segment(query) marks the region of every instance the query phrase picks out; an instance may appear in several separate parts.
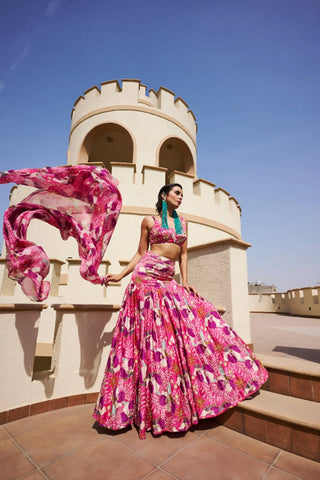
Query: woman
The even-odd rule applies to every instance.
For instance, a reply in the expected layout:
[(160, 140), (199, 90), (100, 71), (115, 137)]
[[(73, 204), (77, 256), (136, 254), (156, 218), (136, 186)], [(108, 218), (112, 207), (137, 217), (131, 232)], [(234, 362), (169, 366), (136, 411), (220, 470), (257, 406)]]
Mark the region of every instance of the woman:
[[(139, 429), (139, 438), (145, 438), (146, 431), (151, 430), (157, 435), (165, 431), (175, 432), (187, 430), (201, 418), (214, 417), (256, 392), (267, 379), (268, 374), (246, 345), (219, 315), (214, 306), (199, 296), (195, 289), (187, 283), (187, 225), (183, 218), (179, 218), (176, 212), (182, 201), (183, 192), (180, 184), (170, 184), (162, 187), (158, 195), (157, 210), (159, 215), (144, 217), (141, 226), (141, 236), (137, 252), (121, 274), (107, 274), (106, 283), (117, 282), (133, 271), (131, 281), (127, 287), (115, 330), (103, 381), (93, 416), (103, 426), (116, 430), (134, 423)], [(182, 286), (174, 280), (174, 266), (178, 259), (180, 267)]]

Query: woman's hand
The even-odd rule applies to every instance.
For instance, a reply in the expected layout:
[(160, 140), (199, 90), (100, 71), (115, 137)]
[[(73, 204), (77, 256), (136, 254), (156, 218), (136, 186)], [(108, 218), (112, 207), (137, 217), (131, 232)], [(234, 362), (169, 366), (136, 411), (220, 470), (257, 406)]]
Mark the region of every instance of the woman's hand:
[(105, 280), (104, 284), (107, 286), (110, 282), (112, 282), (116, 283), (120, 281), (121, 281), (122, 277), (120, 274), (107, 274)]
[(196, 289), (192, 286), (187, 283), (183, 283), (183, 287), (186, 289), (188, 293), (191, 293), (196, 296), (199, 297), (199, 295)]

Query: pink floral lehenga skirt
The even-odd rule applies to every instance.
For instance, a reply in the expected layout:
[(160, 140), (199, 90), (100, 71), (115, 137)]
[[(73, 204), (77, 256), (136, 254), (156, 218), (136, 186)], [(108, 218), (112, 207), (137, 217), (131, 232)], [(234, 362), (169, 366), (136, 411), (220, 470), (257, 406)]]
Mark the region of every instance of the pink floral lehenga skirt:
[(138, 425), (140, 438), (145, 438), (145, 431), (152, 430), (156, 435), (165, 431), (174, 432), (185, 431), (201, 419), (217, 416), (256, 391), (267, 379), (268, 373), (243, 341), (221, 317), (213, 305), (204, 299), (190, 294), (174, 280), (174, 262), (148, 250), (137, 264), (125, 293), (114, 334), (104, 377), (93, 416), (102, 426), (115, 430), (134, 424)]

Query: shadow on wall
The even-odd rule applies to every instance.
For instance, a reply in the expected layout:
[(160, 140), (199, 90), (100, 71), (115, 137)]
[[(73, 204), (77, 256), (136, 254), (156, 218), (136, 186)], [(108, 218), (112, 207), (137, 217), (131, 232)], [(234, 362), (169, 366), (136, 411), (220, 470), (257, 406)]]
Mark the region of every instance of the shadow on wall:
[[(64, 316), (62, 312), (57, 312), (53, 344), (53, 351), (51, 361), (51, 369), (35, 370), (35, 360), (38, 332), (38, 327), (37, 323), (40, 318), (40, 312), (28, 312), (28, 317), (26, 318), (25, 312), (16, 312), (15, 326), (23, 352), (24, 367), (27, 375), (34, 381), (40, 381), (43, 385), (46, 397), (49, 398), (54, 394), (55, 378), (60, 366), (60, 351), (62, 346), (63, 326), (64, 322), (69, 321)], [(112, 316), (112, 312), (104, 312), (95, 311), (93, 312), (77, 312), (75, 315), (75, 322), (78, 330), (80, 355), (79, 376), (83, 377), (85, 388), (88, 389), (94, 385), (99, 371), (104, 348), (111, 345), (113, 333), (113, 328), (109, 331), (104, 331)]]
[(281, 346), (276, 346), (273, 350), (273, 351), (278, 352), (287, 353), (286, 354), (298, 357), (307, 360), (318, 363), (320, 363), (320, 350), (318, 349), (304, 348), (295, 347)]
[[(34, 375), (34, 365), (37, 341), (38, 333), (38, 326), (34, 326), (40, 319), (40, 312), (28, 312), (28, 316), (26, 318), (26, 311), (16, 312), (15, 326), (18, 334), (21, 346), (23, 350), (24, 362), (24, 367), (27, 374), (32, 380), (32, 381), (36, 379)], [(37, 379), (43, 383), (45, 394), (47, 398), (51, 397), (53, 393), (55, 378), (50, 377), (50, 373), (45, 373)]]
[(33, 368), (36, 346), (37, 339), (38, 333), (38, 326), (35, 326), (40, 317), (40, 312), (28, 312), (28, 315), (26, 319), (26, 314), (23, 310), (22, 312), (16, 312), (16, 316), (15, 325), (23, 351), (24, 355), (24, 365), (27, 375), (31, 377), (33, 373)]
[(113, 334), (113, 330), (109, 332), (104, 332), (105, 326), (110, 320), (112, 313), (100, 312), (78, 312), (75, 317), (78, 330), (80, 349), (80, 362), (79, 373), (84, 379), (84, 384), (86, 388), (90, 388), (95, 382), (100, 366), (103, 349), (111, 344)]

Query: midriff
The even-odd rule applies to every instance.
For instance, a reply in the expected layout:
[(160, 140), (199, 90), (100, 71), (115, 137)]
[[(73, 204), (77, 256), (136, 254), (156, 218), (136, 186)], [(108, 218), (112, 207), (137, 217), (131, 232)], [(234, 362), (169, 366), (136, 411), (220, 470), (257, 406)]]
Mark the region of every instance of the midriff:
[(171, 243), (162, 243), (160, 244), (152, 244), (150, 247), (151, 251), (160, 255), (168, 258), (176, 262), (179, 258), (181, 250), (181, 246)]

